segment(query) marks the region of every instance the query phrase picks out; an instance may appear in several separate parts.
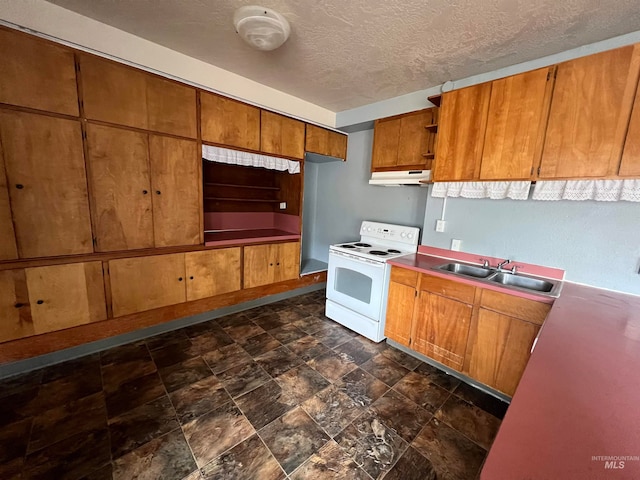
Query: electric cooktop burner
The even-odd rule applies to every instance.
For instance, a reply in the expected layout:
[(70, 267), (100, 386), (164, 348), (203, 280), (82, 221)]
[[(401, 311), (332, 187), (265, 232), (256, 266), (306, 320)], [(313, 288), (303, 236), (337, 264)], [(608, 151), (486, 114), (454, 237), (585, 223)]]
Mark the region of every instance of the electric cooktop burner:
[(347, 244), (341, 245), (342, 248), (352, 249), (357, 248), (353, 245)]
[(402, 252), (396, 249), (388, 249), (387, 251), (388, 253), (397, 254), (401, 253)]
[(373, 251), (369, 251), (368, 253), (373, 255), (384, 256), (388, 255), (388, 252), (377, 250), (371, 250)]
[(355, 246), (360, 247), (364, 247), (368, 248), (372, 246), (371, 244), (365, 243), (355, 243)]

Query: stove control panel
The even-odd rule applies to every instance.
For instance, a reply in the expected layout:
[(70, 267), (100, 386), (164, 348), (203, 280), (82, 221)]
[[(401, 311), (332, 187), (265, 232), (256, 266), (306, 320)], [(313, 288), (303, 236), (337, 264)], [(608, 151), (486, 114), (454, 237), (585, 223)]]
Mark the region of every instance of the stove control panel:
[(418, 245), (419, 229), (420, 228), (380, 223), (367, 221), (363, 221), (361, 225), (360, 234), (362, 236), (384, 240), (388, 240), (403, 243), (410, 245)]

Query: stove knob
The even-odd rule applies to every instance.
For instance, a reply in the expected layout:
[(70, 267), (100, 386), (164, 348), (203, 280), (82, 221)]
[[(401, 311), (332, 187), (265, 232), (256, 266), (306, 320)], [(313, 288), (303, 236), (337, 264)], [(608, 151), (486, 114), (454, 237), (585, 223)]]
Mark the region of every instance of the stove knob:
[(402, 238), (405, 238), (407, 236), (406, 232), (402, 232), (401, 235)]
[(413, 238), (413, 234), (412, 233), (408, 233), (407, 236), (408, 239), (412, 239)]

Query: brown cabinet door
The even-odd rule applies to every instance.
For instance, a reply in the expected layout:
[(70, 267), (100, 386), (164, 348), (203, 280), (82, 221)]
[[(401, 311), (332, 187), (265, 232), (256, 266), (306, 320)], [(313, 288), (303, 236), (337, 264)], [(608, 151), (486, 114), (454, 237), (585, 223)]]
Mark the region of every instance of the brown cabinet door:
[(266, 244), (264, 245), (244, 246), (244, 288), (251, 288), (263, 285), (274, 283), (276, 280), (275, 260), (278, 255), (278, 244)]
[(197, 138), (197, 131), (196, 92), (194, 88), (179, 84), (175, 82), (151, 75), (146, 76), (146, 94), (149, 130), (153, 131), (171, 134), (193, 138)]
[(393, 167), (397, 165), (400, 134), (401, 120), (398, 116), (393, 118), (376, 120), (374, 124), (374, 135), (372, 155), (372, 170), (374, 171), (379, 168)]
[(345, 160), (346, 160), (347, 156), (347, 151), (348, 137), (346, 134), (342, 134), (332, 131), (328, 131), (328, 151), (327, 155)]
[(471, 377), (508, 395), (512, 396), (518, 384), (530, 356), (530, 350), (539, 331), (539, 326), (501, 314), (480, 308), (470, 335), (470, 340), (468, 364), (468, 373)]
[(256, 107), (209, 93), (201, 92), (201, 132), (203, 141), (253, 150), (260, 150), (260, 109)]
[(173, 254), (169, 255), (163, 255), (110, 260), (109, 268), (112, 297), (113, 315), (117, 317), (138, 312), (180, 303), (186, 302), (185, 259), (185, 254)]
[(81, 263), (30, 268), (25, 269), (28, 292), (35, 333), (39, 334), (107, 319), (102, 267), (102, 262)]
[(492, 82), (487, 124), (480, 174), (480, 180), (515, 180), (532, 178), (542, 152), (542, 141), (546, 125), (553, 81), (553, 68), (544, 68), (497, 80)]
[(290, 242), (275, 245), (275, 256), (273, 259), (275, 262), (275, 272), (274, 281), (277, 282), (299, 278), (300, 270), (300, 242)]
[(3, 154), (2, 153), (2, 147), (0, 144), (0, 260), (5, 260), (16, 259), (18, 256), (14, 229), (9, 198), (9, 194), (5, 171)]
[(139, 70), (91, 55), (80, 54), (79, 58), (84, 112), (85, 118), (145, 129), (149, 129), (146, 94), (146, 80), (147, 74)]
[(154, 247), (151, 189), (148, 154), (148, 134), (91, 124), (87, 124), (88, 161), (88, 173), (91, 195), (91, 204), (96, 242), (96, 251), (102, 252), (107, 251), (148, 248)]
[(75, 116), (79, 115), (74, 56), (73, 52), (65, 48), (24, 33), (1, 29), (0, 34), (0, 58), (2, 58), (2, 67), (0, 71), (0, 103), (4, 103)]
[(427, 153), (429, 141), (430, 131), (424, 127), (434, 122), (433, 109), (426, 109), (416, 112), (412, 112), (401, 117), (400, 134), (397, 161), (397, 166), (423, 166), (427, 159), (422, 155)]
[(481, 84), (449, 92), (443, 94), (439, 118), (438, 137), (433, 177), (435, 181), (468, 181), (478, 179), (486, 129), (488, 109), (491, 91), (491, 82)]
[(24, 270), (21, 269), (17, 270), (12, 270), (0, 271), (0, 342), (8, 341), (33, 335), (35, 334), (27, 290), (26, 279)]
[(331, 156), (337, 158), (346, 159), (347, 135), (336, 132), (310, 124), (306, 124), (306, 134), (305, 151), (318, 154)]
[(85, 167), (80, 122), (33, 114), (3, 110), (0, 114), (0, 140), (3, 151), (19, 256), (25, 258), (89, 253), (93, 252)]
[(187, 285), (187, 301), (191, 301), (240, 290), (241, 282), (240, 247), (186, 253), (185, 258)]
[(304, 122), (271, 112), (263, 110), (261, 112), (261, 143), (260, 150), (267, 153), (302, 159), (304, 155), (305, 131), (305, 126)]
[(200, 176), (200, 165), (201, 161), (197, 142), (161, 136), (149, 135), (149, 155), (151, 171), (151, 192), (153, 208), (153, 225), (154, 243), (156, 247), (161, 247), (181, 245), (195, 245), (200, 243), (200, 226), (201, 200), (200, 187), (202, 183)]
[(638, 79), (640, 45), (634, 45), (587, 56), (559, 64), (557, 68), (557, 73), (542, 156), (539, 177), (546, 178), (602, 177), (616, 174), (620, 159)]
[(627, 134), (620, 166), (618, 174), (622, 176), (640, 177), (640, 83), (637, 90), (634, 103), (630, 122)]
[(458, 371), (462, 370), (468, 337), (473, 307), (467, 304), (423, 291), (418, 295), (418, 311), (414, 321), (412, 337), (412, 348), (437, 361)]
[(385, 336), (407, 347), (411, 345), (411, 336), (416, 288), (414, 287), (391, 281), (389, 287), (388, 299), (385, 326)]

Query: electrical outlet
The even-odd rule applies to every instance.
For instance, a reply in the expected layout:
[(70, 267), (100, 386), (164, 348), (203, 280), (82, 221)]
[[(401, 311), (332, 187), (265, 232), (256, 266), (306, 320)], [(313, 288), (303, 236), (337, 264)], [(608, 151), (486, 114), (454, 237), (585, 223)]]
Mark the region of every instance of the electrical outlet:
[(437, 220), (436, 222), (436, 226), (435, 231), (441, 233), (445, 231), (446, 223), (446, 221), (444, 220)]
[(279, 204), (279, 208), (282, 210), (285, 210), (287, 208), (287, 204), (286, 202), (282, 202)]
[(451, 242), (451, 250), (456, 251), (460, 251), (462, 243), (462, 240), (456, 239), (452, 239)]

